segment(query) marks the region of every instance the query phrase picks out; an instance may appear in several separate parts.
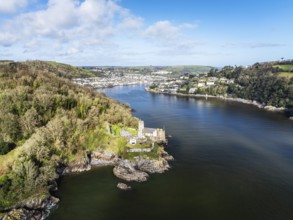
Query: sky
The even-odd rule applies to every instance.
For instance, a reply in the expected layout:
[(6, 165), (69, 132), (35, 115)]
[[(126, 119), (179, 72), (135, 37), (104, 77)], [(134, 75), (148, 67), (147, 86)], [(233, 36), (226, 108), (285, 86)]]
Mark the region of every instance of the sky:
[(0, 0), (0, 60), (8, 59), (17, 61), (34, 60), (47, 60), (61, 62), (79, 66), (91, 65), (112, 66), (182, 65), (207, 65), (220, 67), (227, 65), (249, 65), (258, 62), (286, 59), (293, 59), (293, 0)]

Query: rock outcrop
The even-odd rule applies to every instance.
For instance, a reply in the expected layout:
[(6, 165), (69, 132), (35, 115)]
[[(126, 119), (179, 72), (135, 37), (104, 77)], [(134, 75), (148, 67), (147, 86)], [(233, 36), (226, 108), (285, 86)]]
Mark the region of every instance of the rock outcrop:
[(88, 161), (80, 161), (70, 164), (63, 170), (62, 175), (66, 175), (66, 174), (82, 172), (87, 171), (91, 169), (91, 166)]
[(167, 161), (163, 158), (161, 158), (157, 160), (151, 160), (147, 159), (143, 158), (145, 159), (140, 159), (136, 161), (136, 167), (140, 170), (149, 173), (162, 173), (168, 170), (170, 167)]
[(118, 188), (122, 190), (130, 190), (131, 188), (131, 187), (124, 183), (119, 183), (117, 184), (117, 188)]
[(263, 108), (268, 111), (275, 112), (284, 112), (286, 109), (282, 107), (268, 106), (264, 106)]
[(90, 164), (93, 166), (114, 166), (119, 162), (119, 158), (114, 154), (111, 152), (107, 151), (95, 150), (97, 151), (93, 151), (91, 155), (91, 160)]
[(116, 165), (113, 170), (114, 175), (117, 177), (126, 181), (133, 181), (142, 182), (147, 180), (149, 176), (148, 174), (157, 173), (162, 173), (166, 171), (170, 168), (168, 161), (173, 160), (175, 159), (170, 155), (167, 152), (163, 151), (158, 159), (149, 159), (145, 157), (136, 157), (133, 161), (125, 160), (119, 160), (119, 161)]
[(12, 220), (10, 219), (17, 220), (40, 220), (45, 218), (49, 215), (50, 211), (50, 209), (56, 205), (59, 201), (59, 199), (55, 197), (51, 196), (47, 196), (44, 198), (31, 198), (22, 202), (15, 207), (11, 208), (13, 209), (9, 211), (2, 217), (0, 217), (1, 220)]
[(135, 168), (135, 164), (127, 160), (120, 160), (119, 164), (114, 167), (113, 172), (115, 176), (126, 181), (132, 181), (143, 182), (147, 180), (149, 176), (146, 172), (141, 171)]

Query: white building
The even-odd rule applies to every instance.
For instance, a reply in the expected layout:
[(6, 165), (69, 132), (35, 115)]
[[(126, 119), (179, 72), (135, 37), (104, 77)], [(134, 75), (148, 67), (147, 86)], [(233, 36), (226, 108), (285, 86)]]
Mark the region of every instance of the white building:
[(160, 71), (152, 72), (152, 74), (156, 74), (161, 75), (171, 74), (173, 72), (162, 70)]
[(143, 131), (145, 136), (150, 137), (157, 137), (158, 133), (157, 135), (157, 129), (151, 128), (144, 128), (144, 130)]
[(201, 82), (200, 82), (196, 85), (199, 87), (204, 87), (205, 85), (205, 83)]
[(207, 87), (208, 86), (212, 86), (215, 85), (215, 82), (210, 81), (206, 82)]
[(196, 88), (190, 88), (189, 91), (190, 94), (193, 94), (196, 90)]

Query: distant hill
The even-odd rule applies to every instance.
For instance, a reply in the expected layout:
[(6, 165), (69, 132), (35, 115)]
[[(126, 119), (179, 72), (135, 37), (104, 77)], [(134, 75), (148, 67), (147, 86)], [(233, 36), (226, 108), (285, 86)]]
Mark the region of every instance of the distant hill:
[(184, 65), (180, 66), (85, 66), (81, 68), (89, 70), (98, 69), (112, 71), (117, 71), (121, 70), (122, 71), (129, 70), (135, 72), (139, 74), (148, 74), (152, 72), (162, 71), (166, 71), (171, 72), (174, 74), (205, 74), (209, 72), (213, 67), (209, 66), (193, 65)]
[(8, 69), (10, 69), (10, 71), (16, 71), (21, 69), (27, 69), (30, 71), (40, 71), (44, 73), (52, 73), (56, 75), (57, 76), (70, 79), (73, 78), (79, 78), (94, 77), (95, 75), (92, 71), (76, 67), (66, 64), (56, 62), (52, 61), (34, 61), (18, 62), (10, 61), (6, 61), (0, 62), (0, 67)]
[(179, 73), (184, 74), (186, 73), (191, 74), (200, 74), (207, 73), (213, 68), (210, 66), (192, 65), (187, 65), (185, 66), (171, 66), (166, 68), (166, 70), (171, 71), (175, 73)]

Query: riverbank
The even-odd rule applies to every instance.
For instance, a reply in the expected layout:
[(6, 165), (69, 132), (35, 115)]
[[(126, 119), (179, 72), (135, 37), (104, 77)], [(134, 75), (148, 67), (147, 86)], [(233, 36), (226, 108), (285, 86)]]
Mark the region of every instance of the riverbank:
[[(177, 95), (176, 96), (188, 97), (207, 98), (214, 98), (223, 100), (228, 101), (237, 102), (245, 104), (253, 105), (261, 109), (267, 110), (267, 111), (284, 113), (289, 110), (287, 109), (282, 107), (268, 106), (262, 104), (256, 101), (246, 100), (247, 99), (236, 98), (221, 96), (206, 95), (198, 94), (189, 94), (175, 93), (156, 91), (149, 88), (146, 88), (145, 90), (151, 93), (160, 94)], [(289, 119), (293, 119), (291, 116)]]

